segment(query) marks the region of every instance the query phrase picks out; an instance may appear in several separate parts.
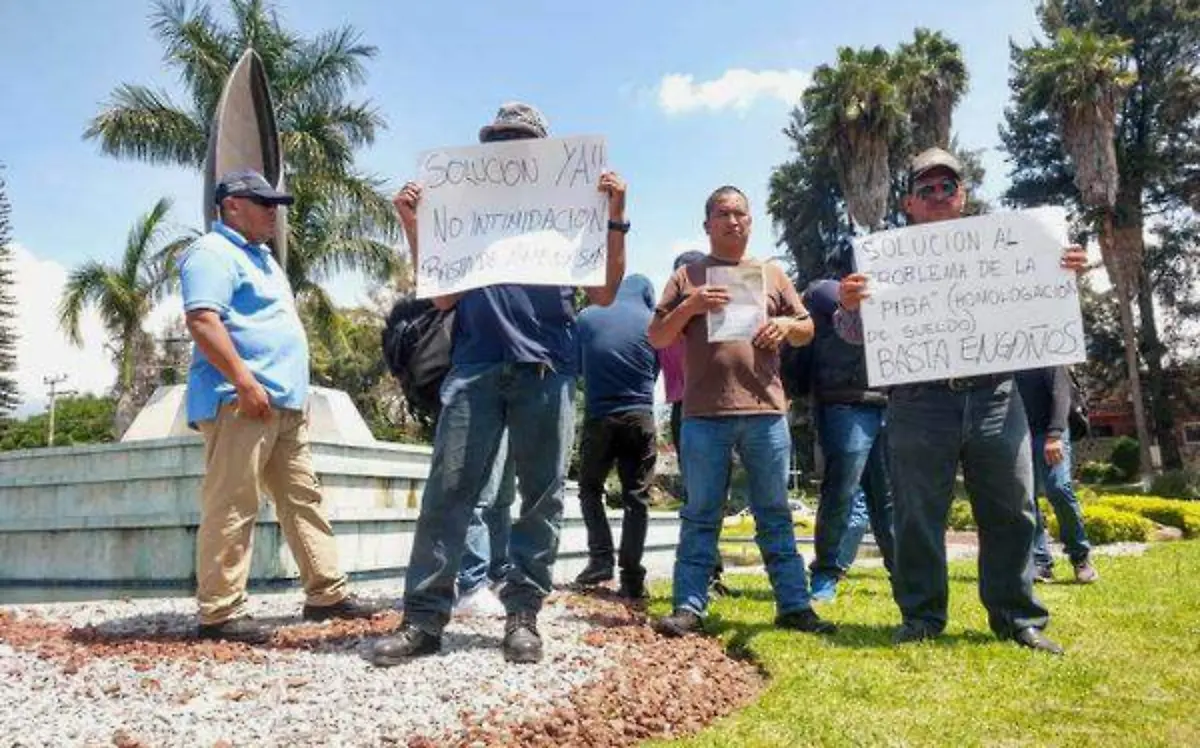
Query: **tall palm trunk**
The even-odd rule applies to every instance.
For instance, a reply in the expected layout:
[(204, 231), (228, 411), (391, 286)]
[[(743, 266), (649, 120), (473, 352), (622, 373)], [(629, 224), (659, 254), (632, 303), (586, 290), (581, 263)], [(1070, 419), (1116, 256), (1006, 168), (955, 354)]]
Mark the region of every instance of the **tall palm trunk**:
[(1114, 240), (1114, 209), (1106, 208), (1104, 216), (1104, 224), (1100, 236), (1101, 253), (1106, 266), (1111, 269), (1111, 277), (1116, 289), (1130, 392), (1133, 408), (1135, 425), (1139, 446), (1141, 478), (1145, 478), (1152, 469), (1150, 446), (1150, 434), (1146, 420), (1138, 357), (1138, 339), (1134, 323), (1131, 299), (1132, 282), (1136, 277), (1136, 272), (1130, 272), (1135, 265), (1140, 266), (1132, 257), (1119, 251)]

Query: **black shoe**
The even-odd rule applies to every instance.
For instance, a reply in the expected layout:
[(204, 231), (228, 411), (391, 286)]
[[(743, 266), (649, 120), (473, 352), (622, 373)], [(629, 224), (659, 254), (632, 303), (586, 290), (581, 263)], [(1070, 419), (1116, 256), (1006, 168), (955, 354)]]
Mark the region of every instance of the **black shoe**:
[(395, 636), (380, 639), (372, 646), (370, 658), (373, 664), (379, 667), (386, 667), (398, 665), (417, 657), (434, 654), (441, 650), (441, 636), (429, 633), (411, 624), (405, 623)]
[(1012, 639), (1018, 644), (1030, 649), (1054, 655), (1065, 655), (1064, 649), (1060, 645), (1049, 639), (1037, 627), (1027, 627), (1016, 632)]
[(836, 625), (831, 622), (822, 620), (810, 607), (798, 610), (786, 612), (777, 616), (774, 623), (777, 628), (781, 628), (809, 633), (832, 635), (836, 633), (837, 629)]
[(893, 633), (892, 642), (896, 645), (900, 645), (931, 640), (939, 636), (941, 632), (926, 622), (915, 621), (906, 621)]
[(270, 640), (274, 632), (272, 628), (266, 624), (255, 620), (249, 616), (242, 616), (216, 624), (201, 624), (198, 628), (199, 639), (230, 641), (252, 644), (262, 644)]
[(504, 659), (509, 662), (518, 663), (535, 663), (541, 661), (543, 654), (542, 641), (536, 627), (537, 612), (529, 611), (523, 611), (507, 615), (505, 626), (505, 634), (502, 644)]
[(622, 580), (618, 589), (617, 596), (633, 601), (642, 601), (648, 599), (648, 594), (643, 581), (633, 580)]
[(701, 618), (696, 614), (688, 610), (677, 609), (671, 615), (658, 619), (653, 626), (658, 633), (670, 637), (681, 637), (691, 634), (703, 634), (704, 632)]
[(612, 563), (595, 559), (591, 559), (586, 566), (575, 579), (575, 584), (582, 586), (594, 586), (614, 579), (614, 568)]
[(378, 604), (365, 602), (359, 599), (354, 595), (348, 595), (345, 599), (331, 605), (323, 606), (304, 605), (302, 613), (303, 619), (309, 621), (324, 621), (330, 619), (367, 619), (385, 611), (386, 607)]

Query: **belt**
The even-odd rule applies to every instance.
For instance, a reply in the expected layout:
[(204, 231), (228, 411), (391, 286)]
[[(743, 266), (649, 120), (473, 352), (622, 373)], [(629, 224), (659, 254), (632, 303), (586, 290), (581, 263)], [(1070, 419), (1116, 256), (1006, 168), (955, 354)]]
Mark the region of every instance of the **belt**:
[(992, 388), (1011, 378), (1012, 373), (1002, 373), (964, 377), (950, 378), (927, 383), (933, 386), (942, 386), (953, 392), (965, 392), (977, 389)]

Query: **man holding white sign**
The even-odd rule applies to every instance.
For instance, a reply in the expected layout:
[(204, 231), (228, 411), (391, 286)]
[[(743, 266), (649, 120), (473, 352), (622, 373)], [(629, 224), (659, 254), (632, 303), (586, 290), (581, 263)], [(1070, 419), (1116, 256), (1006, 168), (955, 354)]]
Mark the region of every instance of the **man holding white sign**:
[[(385, 667), (438, 651), (454, 598), (455, 578), (472, 510), (487, 481), (506, 428), (522, 501), (509, 541), (511, 567), (500, 595), (507, 614), (502, 650), (508, 662), (539, 662), (543, 649), (535, 620), (551, 584), (563, 508), (563, 490), (573, 433), (576, 354), (573, 287), (565, 281), (579, 276), (592, 303), (611, 304), (625, 271), (625, 184), (616, 174), (602, 170), (603, 152), (575, 152), (551, 170), (534, 149), (515, 157), (506, 143), (423, 163), (428, 184), (407, 183), (394, 201), (406, 231), (419, 284), (439, 309), (456, 309), (450, 370), (444, 382), (429, 478), (425, 488), (404, 589), (404, 623), (397, 635), (376, 643), (372, 660)], [(523, 208), (519, 192), (542, 178), (577, 187), (586, 182), (605, 214), (602, 245), (582, 254), (602, 257), (602, 273), (578, 275), (582, 255), (563, 251), (577, 239), (583, 247), (591, 229), (589, 214), (549, 210), (541, 203)], [(527, 104), (511, 103), (501, 106), (494, 122), (479, 131), (482, 143), (547, 139), (549, 127), (541, 113)], [(474, 232), (515, 232), (498, 241), (502, 250), (448, 257), (449, 241)], [(458, 208), (429, 216), (422, 201), (449, 187), (461, 190)], [(430, 220), (443, 254), (436, 260), (425, 252)], [(530, 261), (543, 265), (566, 258), (552, 277), (531, 272)], [(564, 154), (572, 147), (569, 140), (547, 143)], [(518, 191), (512, 201), (503, 195), (507, 188)]]
[(1083, 344), (1074, 279), (1061, 268), (1080, 270), (1086, 266), (1086, 253), (1071, 247), (1059, 260), (1066, 237), (1047, 227), (1048, 216), (961, 218), (966, 198), (960, 161), (935, 147), (913, 158), (904, 206), (911, 228), (871, 235), (855, 242), (857, 272), (841, 280), (835, 324), (848, 342), (867, 342), (868, 374), (872, 385), (893, 384), (888, 409), (890, 468), (894, 491), (895, 547), (894, 594), (904, 620), (893, 639), (898, 644), (940, 636), (947, 623), (948, 588), (945, 546), (946, 519), (960, 460), (979, 535), (979, 591), (994, 633), (1031, 649), (1061, 654), (1061, 647), (1043, 635), (1050, 614), (1033, 595), (1033, 478), (1026, 415), (1010, 372), (1034, 360), (1069, 361), (1083, 358)]
[(709, 596), (709, 584), (719, 558), (718, 541), (734, 450), (738, 453), (749, 478), (749, 503), (756, 522), (756, 537), (776, 600), (775, 626), (808, 633), (833, 634), (836, 627), (813, 612), (803, 558), (798, 554), (787, 495), (787, 474), (791, 440), (786, 414), (788, 407), (780, 372), (780, 346), (785, 340), (796, 347), (810, 343), (814, 326), (793, 284), (780, 267), (747, 256), (752, 217), (743, 191), (728, 185), (715, 190), (706, 201), (704, 227), (710, 241), (710, 254), (676, 271), (667, 284), (647, 333), (650, 343), (661, 351), (681, 339), (686, 343), (681, 458), (687, 500), (680, 512), (681, 528), (673, 579), (673, 612), (654, 623), (659, 633), (675, 637), (702, 632)]

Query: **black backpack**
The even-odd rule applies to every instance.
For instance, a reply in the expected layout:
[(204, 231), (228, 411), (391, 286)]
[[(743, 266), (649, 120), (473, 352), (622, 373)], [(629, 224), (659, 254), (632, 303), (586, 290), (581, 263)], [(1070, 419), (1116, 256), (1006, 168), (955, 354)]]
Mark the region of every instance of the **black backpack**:
[(382, 332), (383, 357), (391, 373), (396, 377), (411, 413), (418, 418), (435, 421), (440, 410), (440, 387), (451, 365), (452, 336), (454, 321), (454, 310), (440, 311), (427, 299), (401, 299), (393, 306)]

